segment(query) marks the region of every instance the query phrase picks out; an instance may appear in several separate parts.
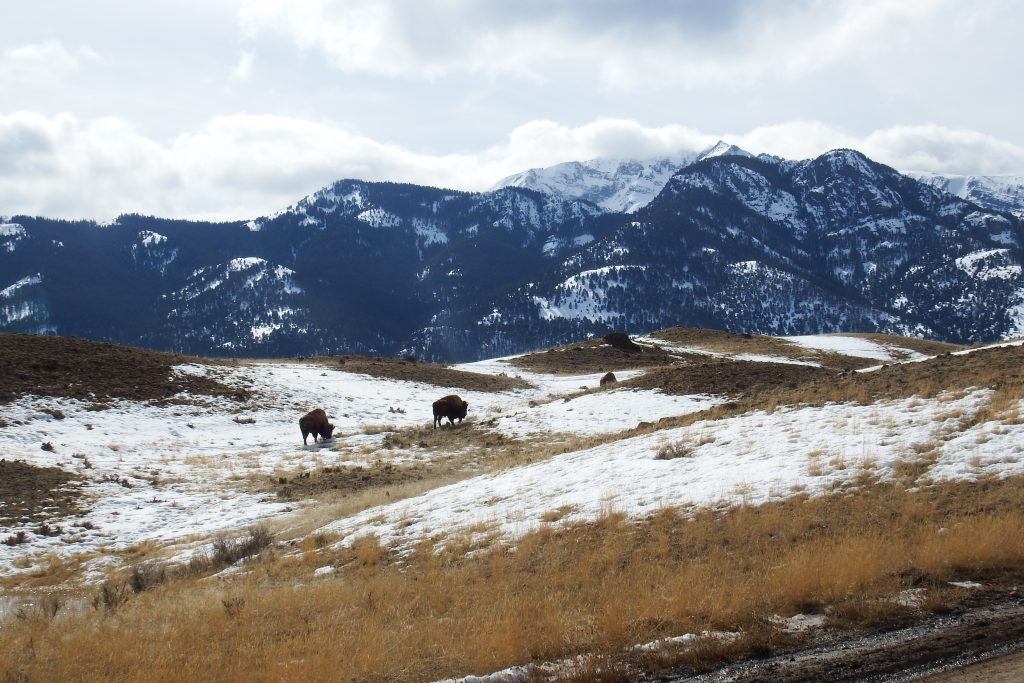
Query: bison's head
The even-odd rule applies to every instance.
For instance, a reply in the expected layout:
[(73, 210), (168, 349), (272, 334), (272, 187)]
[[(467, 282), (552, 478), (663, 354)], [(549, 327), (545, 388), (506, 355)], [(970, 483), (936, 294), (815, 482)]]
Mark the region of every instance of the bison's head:
[(461, 415), (464, 419), (468, 411), (468, 406), (469, 406), (468, 402), (464, 401), (462, 401)]
[(325, 427), (322, 433), (323, 438), (328, 439), (332, 438), (333, 431), (335, 427), (333, 424), (328, 423)]

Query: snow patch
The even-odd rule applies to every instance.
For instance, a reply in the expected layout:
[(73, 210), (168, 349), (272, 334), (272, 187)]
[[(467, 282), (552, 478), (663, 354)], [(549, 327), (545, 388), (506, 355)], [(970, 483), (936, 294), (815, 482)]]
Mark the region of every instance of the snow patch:
[(0, 248), (9, 253), (13, 253), (18, 243), (27, 237), (27, 232), (22, 225), (15, 223), (0, 223)]
[(38, 273), (34, 275), (25, 277), (0, 291), (0, 298), (13, 298), (21, 289), (42, 283), (43, 279), (41, 274)]
[(243, 257), (230, 260), (226, 265), (227, 272), (238, 272), (258, 266), (266, 265), (266, 260), (258, 257)]

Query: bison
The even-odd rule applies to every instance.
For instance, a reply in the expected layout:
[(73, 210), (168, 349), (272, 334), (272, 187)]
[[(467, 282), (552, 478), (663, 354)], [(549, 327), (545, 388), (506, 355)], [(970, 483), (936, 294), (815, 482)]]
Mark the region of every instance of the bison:
[(642, 352), (644, 347), (636, 344), (625, 332), (618, 331), (607, 334), (602, 340), (614, 348), (628, 352)]
[(617, 382), (617, 377), (611, 372), (607, 372), (600, 380), (600, 386), (604, 386), (608, 384)]
[(460, 424), (466, 416), (468, 408), (468, 403), (456, 395), (448, 395), (436, 401), (432, 404), (434, 420), (433, 424), (434, 430), (441, 422), (442, 418), (447, 417), (450, 425), (454, 423), (454, 419), (458, 419)]
[(332, 438), (334, 426), (330, 423), (324, 410), (319, 408), (309, 412), (300, 418), (299, 423), (300, 429), (302, 433), (304, 445), (309, 434), (314, 435), (314, 443), (316, 443), (318, 435), (324, 440)]

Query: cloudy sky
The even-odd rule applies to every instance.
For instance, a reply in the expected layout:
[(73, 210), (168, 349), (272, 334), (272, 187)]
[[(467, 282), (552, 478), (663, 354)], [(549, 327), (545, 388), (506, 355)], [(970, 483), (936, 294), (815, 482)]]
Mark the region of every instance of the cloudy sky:
[(901, 170), (1024, 175), (1024, 92), (1020, 53), (1024, 3), (1011, 0), (291, 0), (38, 0), (4, 3), (0, 24), (0, 215), (28, 214), (106, 220), (124, 212), (195, 218), (244, 219), (270, 213), (341, 177), (400, 181), (477, 190), (522, 169), (599, 156), (651, 157), (706, 148), (721, 138), (753, 151), (803, 159), (836, 147), (852, 147)]

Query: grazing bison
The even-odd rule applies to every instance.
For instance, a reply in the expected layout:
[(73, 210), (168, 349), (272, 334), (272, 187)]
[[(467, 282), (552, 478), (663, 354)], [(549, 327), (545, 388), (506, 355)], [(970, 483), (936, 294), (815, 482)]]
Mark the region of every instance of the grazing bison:
[(442, 418), (447, 417), (450, 425), (454, 423), (454, 419), (458, 419), (460, 423), (466, 416), (468, 408), (468, 403), (456, 395), (448, 395), (436, 401), (432, 404), (434, 420), (433, 427), (436, 429), (441, 422)]
[(600, 386), (604, 386), (608, 384), (617, 382), (617, 377), (611, 372), (607, 372), (600, 380)]
[(604, 336), (603, 340), (612, 347), (627, 352), (643, 352), (643, 347), (637, 344), (624, 332), (617, 331), (608, 334)]
[(314, 443), (316, 443), (318, 435), (325, 440), (332, 438), (334, 426), (330, 423), (324, 410), (319, 408), (309, 412), (300, 418), (299, 423), (300, 429), (302, 433), (304, 445), (309, 434), (314, 435)]

